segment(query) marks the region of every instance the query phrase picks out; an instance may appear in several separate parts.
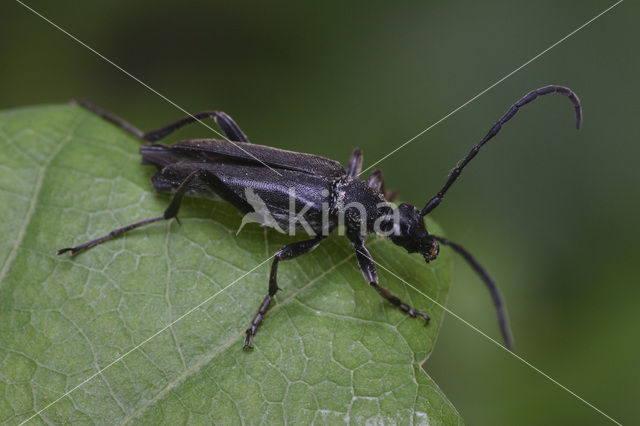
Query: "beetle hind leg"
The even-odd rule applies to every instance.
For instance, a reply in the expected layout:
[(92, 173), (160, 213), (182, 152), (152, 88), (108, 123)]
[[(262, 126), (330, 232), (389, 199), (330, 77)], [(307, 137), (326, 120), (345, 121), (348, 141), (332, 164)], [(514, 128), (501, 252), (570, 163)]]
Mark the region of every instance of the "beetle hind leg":
[(212, 118), (222, 130), (227, 139), (233, 142), (242, 142), (249, 143), (248, 138), (240, 128), (230, 116), (222, 111), (208, 110), (186, 116), (156, 130), (145, 133), (142, 138), (148, 142), (158, 141), (166, 136), (184, 126), (206, 118)]
[(233, 142), (242, 142), (249, 143), (246, 135), (229, 115), (221, 111), (210, 110), (188, 115), (169, 124), (158, 129), (150, 131), (145, 133), (121, 118), (99, 107), (88, 101), (79, 99), (73, 99), (72, 103), (79, 105), (146, 142), (154, 142), (163, 138), (184, 126), (206, 118), (212, 118), (222, 130), (226, 138)]
[(192, 182), (197, 176), (206, 186), (210, 188), (226, 201), (232, 204), (241, 211), (247, 212), (252, 210), (250, 205), (230, 189), (214, 174), (206, 170), (196, 169), (189, 174), (179, 185), (163, 215), (156, 217), (142, 220), (116, 229), (103, 236), (74, 247), (64, 248), (57, 251), (58, 256), (68, 252), (73, 256), (99, 244), (117, 237), (129, 231), (150, 223), (175, 218), (179, 222), (177, 215), (181, 205), (183, 197), (191, 187)]
[(76, 104), (82, 107), (106, 120), (128, 132), (140, 139), (144, 140), (144, 132), (140, 130), (126, 121), (115, 115), (99, 107), (88, 101), (80, 99), (72, 99), (70, 103)]
[(74, 247), (64, 248), (57, 251), (57, 256), (69, 252), (72, 257), (101, 243), (115, 238), (129, 231), (145, 225), (159, 221), (171, 219), (175, 217), (179, 222), (177, 215), (184, 195), (187, 191), (192, 180), (195, 176), (195, 173), (192, 173), (183, 181), (172, 198), (170, 203), (162, 216), (142, 220), (113, 230), (106, 235)]
[(64, 248), (57, 251), (56, 254), (59, 255), (69, 252), (71, 256), (73, 256), (97, 245), (103, 242), (114, 238), (128, 231), (142, 226), (151, 223), (167, 219), (163, 216), (159, 216), (153, 218), (145, 219), (113, 230), (106, 235), (74, 247)]

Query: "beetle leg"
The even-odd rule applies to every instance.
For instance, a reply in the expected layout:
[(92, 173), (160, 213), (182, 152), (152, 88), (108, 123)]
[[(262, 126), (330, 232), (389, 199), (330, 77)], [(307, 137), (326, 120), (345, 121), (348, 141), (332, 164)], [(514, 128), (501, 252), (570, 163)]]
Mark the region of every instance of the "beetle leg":
[(378, 285), (378, 278), (375, 265), (369, 252), (364, 245), (364, 238), (360, 236), (349, 236), (354, 246), (358, 262), (363, 275), (365, 279), (381, 296), (413, 318), (419, 316), (423, 318), (427, 325), (430, 320), (429, 316), (413, 308), (401, 301), (398, 297), (394, 295), (386, 288)]
[(113, 230), (106, 235), (75, 247), (61, 249), (57, 251), (58, 255), (68, 252), (73, 256), (79, 253), (127, 232), (147, 224), (170, 219), (175, 217), (178, 222), (177, 214), (179, 210), (183, 197), (190, 188), (191, 181), (197, 177), (226, 201), (232, 204), (241, 210), (247, 212), (253, 210), (247, 202), (237, 195), (222, 182), (219, 178), (209, 171), (199, 169), (192, 172), (185, 178), (177, 189), (163, 215), (156, 217), (142, 220)]
[(223, 112), (210, 110), (196, 113), (177, 120), (159, 129), (148, 132), (144, 134), (143, 139), (149, 142), (157, 141), (163, 138), (169, 134), (182, 127), (205, 118), (213, 118), (217, 125), (221, 128), (228, 139), (235, 142), (249, 142), (246, 136), (240, 128), (230, 116)]
[(95, 105), (88, 101), (80, 99), (72, 99), (71, 102), (80, 106), (94, 113), (104, 119), (112, 123), (135, 136), (136, 137), (144, 140), (144, 132), (138, 129), (126, 121), (115, 115)]
[(398, 191), (390, 190), (386, 190), (384, 184), (382, 171), (379, 169), (375, 169), (371, 174), (368, 180), (368, 186), (373, 189), (383, 194), (387, 201), (392, 202), (396, 200), (399, 195)]
[(269, 288), (268, 293), (263, 300), (249, 327), (246, 331), (246, 336), (243, 349), (251, 348), (251, 342), (264, 318), (272, 299), (278, 290), (277, 279), (277, 270), (279, 262), (291, 259), (314, 250), (326, 236), (319, 235), (314, 238), (307, 240), (292, 243), (285, 246), (276, 253), (273, 260), (269, 280)]
[(360, 173), (362, 169), (363, 155), (360, 150), (356, 148), (352, 153), (349, 163), (349, 167), (348, 176), (352, 178), (356, 178)]
[(158, 129), (148, 132), (143, 132), (119, 117), (85, 100), (80, 100), (74, 99), (73, 102), (83, 107), (132, 134), (138, 138), (147, 142), (153, 142), (161, 139), (178, 129), (188, 124), (207, 118), (213, 118), (218, 126), (222, 129), (227, 138), (231, 141), (240, 142), (248, 142), (247, 138), (240, 128), (230, 116), (221, 111), (204, 111), (184, 117)]
[[(188, 174), (176, 190), (170, 204), (165, 211), (165, 218), (176, 217), (182, 198), (190, 188), (190, 184), (194, 178), (197, 178), (225, 201), (231, 204), (243, 213), (253, 212), (253, 208), (249, 203), (239, 196), (222, 181), (217, 175), (206, 169), (196, 169)], [(178, 168), (184, 165), (180, 163), (176, 163), (165, 167), (165, 169), (172, 168)]]
[(79, 253), (95, 246), (103, 242), (114, 238), (128, 231), (153, 222), (165, 220), (165, 216), (160, 216), (143, 220), (115, 229), (106, 235), (96, 239), (87, 242), (78, 246), (69, 248), (64, 248), (57, 251), (57, 256), (70, 251), (71, 257)]
[(367, 183), (369, 187), (381, 193), (384, 191), (384, 184), (382, 175), (382, 171), (379, 169), (374, 169), (370, 175)]
[(58, 256), (68, 251), (73, 256), (79, 253), (118, 236), (126, 232), (147, 224), (176, 217), (177, 221), (177, 213), (184, 195), (188, 189), (188, 186), (195, 176), (195, 172), (187, 176), (176, 191), (169, 205), (162, 216), (152, 218), (139, 221), (113, 230), (106, 235), (96, 239), (87, 242), (78, 246), (70, 248), (64, 248), (57, 251)]

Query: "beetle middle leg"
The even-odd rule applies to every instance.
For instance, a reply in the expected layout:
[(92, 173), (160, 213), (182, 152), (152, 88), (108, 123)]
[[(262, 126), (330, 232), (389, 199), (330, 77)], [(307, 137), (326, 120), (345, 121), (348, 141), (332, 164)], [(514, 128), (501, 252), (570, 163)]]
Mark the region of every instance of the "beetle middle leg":
[(278, 262), (292, 259), (303, 254), (310, 252), (316, 248), (326, 236), (319, 235), (314, 238), (292, 243), (285, 246), (276, 253), (273, 260), (270, 273), (268, 293), (263, 300), (249, 327), (246, 331), (246, 336), (243, 349), (251, 348), (251, 342), (264, 318), (272, 299), (278, 290), (277, 279)]
[(148, 142), (158, 141), (173, 132), (184, 126), (206, 118), (213, 118), (217, 125), (221, 128), (228, 139), (235, 142), (244, 142), (249, 143), (246, 135), (229, 115), (221, 111), (210, 110), (200, 112), (184, 117), (158, 129), (150, 131), (145, 133), (121, 118), (85, 100), (74, 99), (73, 102), (100, 116), (104, 119), (118, 126), (142, 140)]
[(349, 163), (348, 176), (351, 178), (357, 178), (360, 173), (362, 169), (363, 155), (361, 150), (356, 148), (352, 152)]
[(413, 318), (419, 316), (423, 318), (427, 325), (430, 320), (429, 316), (415, 309), (403, 302), (386, 288), (379, 285), (377, 273), (374, 261), (373, 261), (369, 252), (364, 245), (364, 237), (357, 235), (350, 235), (349, 237), (355, 249), (358, 262), (363, 275), (365, 279), (381, 296)]

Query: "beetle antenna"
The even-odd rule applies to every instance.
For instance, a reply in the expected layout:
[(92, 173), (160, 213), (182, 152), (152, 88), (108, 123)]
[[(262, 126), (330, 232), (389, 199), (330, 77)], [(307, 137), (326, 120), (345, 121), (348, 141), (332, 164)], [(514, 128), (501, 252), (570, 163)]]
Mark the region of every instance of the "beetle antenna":
[(513, 342), (509, 327), (505, 306), (499, 291), (495, 283), (486, 271), (475, 259), (469, 252), (460, 245), (456, 243), (441, 237), (433, 236), (439, 243), (450, 246), (452, 248), (462, 256), (482, 279), (490, 292), (494, 303), (499, 324), (505, 345), (510, 350), (512, 350)]
[(494, 125), (480, 142), (474, 146), (464, 159), (456, 166), (450, 174), (445, 184), (437, 194), (429, 200), (421, 212), (421, 216), (425, 216), (438, 206), (442, 200), (445, 194), (451, 186), (458, 178), (462, 170), (477, 154), (482, 146), (496, 135), (498, 134), (502, 126), (512, 118), (519, 110), (519, 108), (531, 102), (540, 96), (552, 93), (558, 93), (567, 96), (574, 106), (577, 130), (581, 127), (582, 121), (582, 111), (580, 101), (575, 93), (566, 87), (555, 85), (550, 85), (531, 91), (513, 105)]

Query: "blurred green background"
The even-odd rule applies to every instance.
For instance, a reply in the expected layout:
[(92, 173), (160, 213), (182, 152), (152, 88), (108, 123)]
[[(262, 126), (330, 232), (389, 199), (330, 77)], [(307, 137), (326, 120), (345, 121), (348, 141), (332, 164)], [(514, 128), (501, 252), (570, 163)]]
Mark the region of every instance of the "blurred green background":
[[(528, 90), (552, 83), (570, 86), (582, 99), (586, 122), (579, 133), (574, 128), (572, 108), (564, 97), (546, 97), (529, 106), (477, 157), (434, 215), (452, 239), (468, 247), (496, 278), (507, 301), (518, 354), (622, 423), (639, 422), (640, 377), (638, 332), (640, 211), (638, 121), (639, 108), (638, 5), (628, 0), (381, 163), (388, 187), (400, 190), (402, 199), (420, 206), (439, 188), (451, 168), (510, 105)], [(302, 3), (298, 2), (136, 1), (83, 2), (30, 0), (26, 3), (190, 112), (220, 108), (234, 116), (253, 142), (323, 155), (345, 163), (353, 147), (364, 149), (366, 167), (612, 4), (614, 1), (470, 1), (392, 3), (387, 1)], [(6, 0), (0, 8), (0, 108), (64, 102), (73, 97), (87, 98), (148, 131), (184, 114), (17, 3)], [(425, 367), (469, 424), (609, 424), (602, 416), (453, 317), (447, 316), (437, 346)], [(448, 307), (493, 337), (499, 338), (490, 299), (478, 278), (458, 258)], [(206, 128), (196, 126), (179, 134), (183, 137), (210, 136)]]

